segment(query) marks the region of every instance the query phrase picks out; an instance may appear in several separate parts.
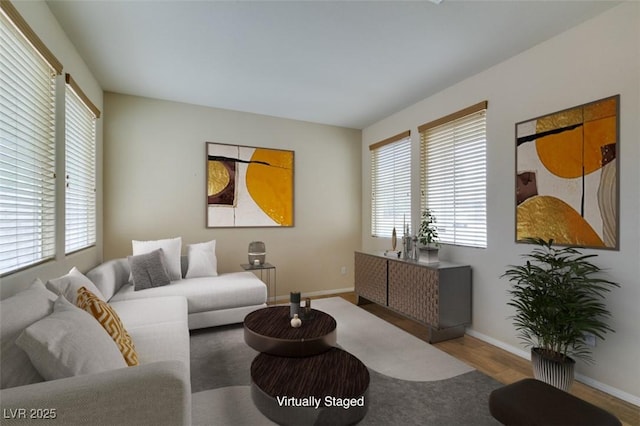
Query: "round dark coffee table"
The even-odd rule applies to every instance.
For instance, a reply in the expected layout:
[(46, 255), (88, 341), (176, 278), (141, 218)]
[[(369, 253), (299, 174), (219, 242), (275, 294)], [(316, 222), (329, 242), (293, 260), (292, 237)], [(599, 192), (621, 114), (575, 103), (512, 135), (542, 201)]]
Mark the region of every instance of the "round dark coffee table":
[(311, 313), (311, 319), (303, 319), (301, 328), (291, 328), (289, 315), (290, 311), (289, 306), (275, 306), (257, 310), (247, 315), (244, 321), (244, 337), (247, 344), (257, 351), (273, 355), (288, 357), (304, 357), (318, 354), (326, 351), (334, 347), (336, 343), (336, 322), (334, 318), (323, 312), (313, 309)]
[(339, 348), (333, 348), (323, 353), (307, 357), (283, 357), (262, 353), (255, 358), (251, 366), (252, 390), (252, 398), (257, 408), (270, 419), (281, 425), (349, 425), (357, 423), (365, 416), (367, 409), (368, 388), (370, 379), (369, 373), (365, 365), (353, 355)]
[(252, 398), (257, 408), (270, 419), (281, 425), (346, 425), (358, 423), (367, 413), (367, 399), (370, 377), (366, 366), (354, 356), (336, 346), (336, 320), (324, 312), (311, 309), (311, 319), (302, 319), (302, 327), (294, 328), (290, 326), (289, 305), (262, 308), (247, 315), (244, 322), (244, 337), (247, 344), (260, 352), (251, 364)]

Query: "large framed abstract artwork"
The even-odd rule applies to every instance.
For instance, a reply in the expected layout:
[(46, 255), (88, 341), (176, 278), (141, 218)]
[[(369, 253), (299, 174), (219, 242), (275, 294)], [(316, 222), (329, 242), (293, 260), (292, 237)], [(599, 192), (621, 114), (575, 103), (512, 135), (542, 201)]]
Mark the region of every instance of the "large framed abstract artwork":
[(294, 151), (206, 142), (207, 209), (206, 213), (207, 227), (294, 227)]
[(620, 97), (618, 95), (525, 121), (516, 124), (516, 240), (520, 241), (528, 237), (540, 237), (559, 245), (609, 249), (619, 249), (619, 167), (617, 159), (619, 151), (619, 107)]

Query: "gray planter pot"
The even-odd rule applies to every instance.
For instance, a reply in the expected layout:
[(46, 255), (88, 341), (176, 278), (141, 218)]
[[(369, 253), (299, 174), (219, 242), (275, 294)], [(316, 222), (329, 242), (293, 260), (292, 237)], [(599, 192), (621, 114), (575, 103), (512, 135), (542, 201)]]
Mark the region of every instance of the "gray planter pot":
[(533, 369), (534, 377), (539, 380), (549, 384), (564, 391), (568, 392), (572, 385), (574, 380), (574, 373), (575, 361), (571, 358), (567, 357), (564, 362), (548, 358), (541, 354), (539, 348), (531, 348), (531, 358)]
[(438, 250), (437, 248), (427, 247), (424, 247), (420, 248), (420, 253), (419, 260), (420, 262), (429, 263), (437, 262), (439, 261), (438, 256)]

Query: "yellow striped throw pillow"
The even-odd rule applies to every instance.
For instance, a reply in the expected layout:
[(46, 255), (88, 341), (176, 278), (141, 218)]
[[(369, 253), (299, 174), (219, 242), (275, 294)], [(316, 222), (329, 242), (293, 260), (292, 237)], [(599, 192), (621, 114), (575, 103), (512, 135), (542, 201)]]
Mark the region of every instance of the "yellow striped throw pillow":
[(127, 365), (134, 366), (139, 364), (137, 354), (132, 340), (119, 317), (112, 307), (110, 306), (84, 287), (80, 287), (77, 292), (77, 306), (86, 311), (96, 318), (96, 319), (113, 339), (122, 353)]

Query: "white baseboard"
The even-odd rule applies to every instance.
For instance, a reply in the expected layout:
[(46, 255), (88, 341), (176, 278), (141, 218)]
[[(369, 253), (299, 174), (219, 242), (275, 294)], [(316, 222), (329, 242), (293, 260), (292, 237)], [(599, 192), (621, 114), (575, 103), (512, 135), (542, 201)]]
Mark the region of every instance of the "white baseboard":
[[(600, 382), (581, 374), (576, 373), (575, 379), (580, 382), (625, 401), (635, 405), (640, 406), (640, 397), (628, 393), (616, 388)], [(530, 352), (507, 344), (491, 337), (478, 332), (468, 327), (465, 332), (471, 336), (525, 359), (530, 360)]]
[(596, 389), (600, 390), (613, 396), (619, 399), (623, 400), (632, 404), (640, 407), (640, 397), (633, 395), (606, 384), (602, 383), (582, 374), (576, 373), (576, 380), (581, 382)]
[(478, 338), (478, 339), (509, 352), (518, 356), (525, 359), (530, 360), (530, 352), (507, 344), (503, 342), (469, 328), (467, 328), (466, 333), (473, 337)]
[[(341, 293), (353, 292), (355, 287), (348, 287), (350, 288), (335, 289), (318, 291), (314, 292), (306, 292), (302, 293), (302, 297), (311, 297), (329, 295), (335, 295)], [(276, 297), (276, 301), (289, 301), (290, 295), (281, 295)]]

